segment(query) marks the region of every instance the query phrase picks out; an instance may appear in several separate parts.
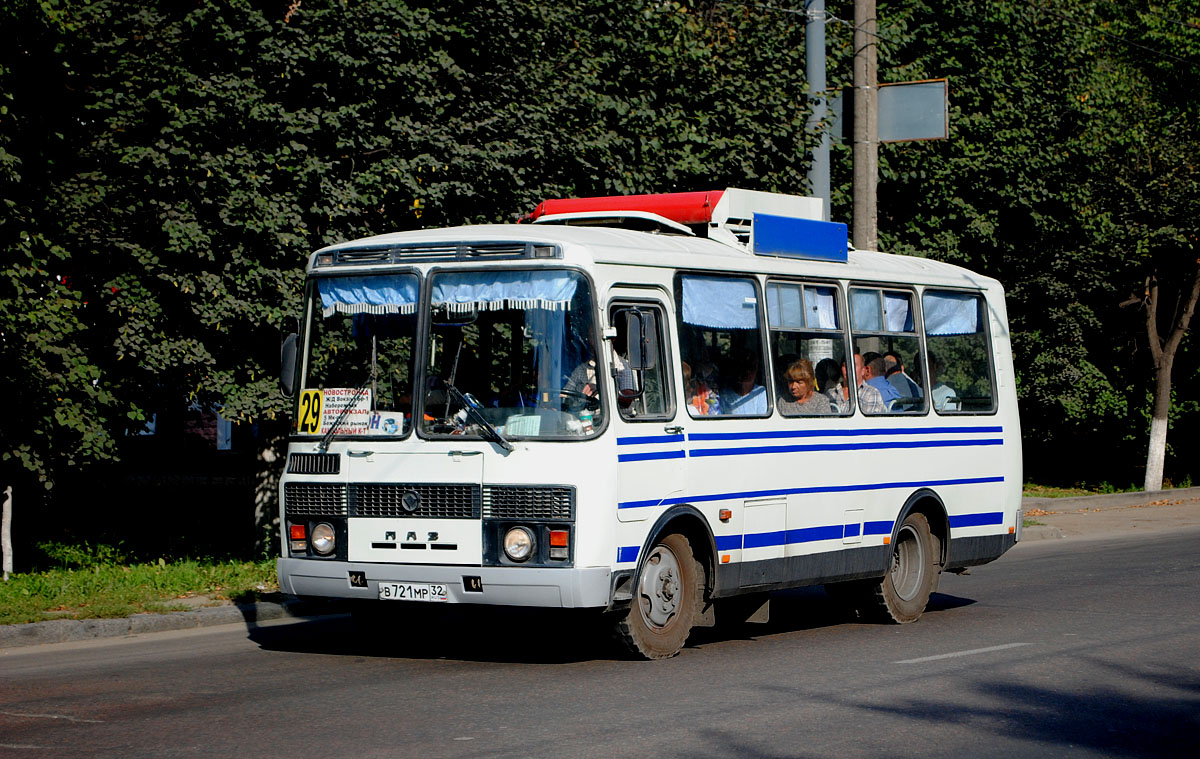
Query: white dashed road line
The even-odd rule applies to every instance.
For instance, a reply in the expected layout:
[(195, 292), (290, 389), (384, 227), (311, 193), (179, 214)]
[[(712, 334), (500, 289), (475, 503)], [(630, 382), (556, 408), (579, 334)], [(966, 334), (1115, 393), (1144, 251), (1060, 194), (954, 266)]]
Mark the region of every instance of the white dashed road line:
[(894, 664), (913, 664), (945, 659), (955, 658), (1010, 649), (1031, 645), (1031, 643), (1023, 643), (1019, 642), (989, 647), (975, 649), (917, 658), (898, 661)]

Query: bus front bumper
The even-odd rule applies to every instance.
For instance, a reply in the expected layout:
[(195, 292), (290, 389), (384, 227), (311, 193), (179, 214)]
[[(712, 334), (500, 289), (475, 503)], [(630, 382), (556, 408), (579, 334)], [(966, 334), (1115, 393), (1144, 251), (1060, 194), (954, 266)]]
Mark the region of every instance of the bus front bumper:
[[(279, 558), (277, 564), (279, 583), (283, 592), (299, 596), (357, 599), (378, 599), (380, 583), (436, 583), (447, 587), (449, 603), (565, 608), (606, 607), (609, 600), (611, 570), (605, 567), (547, 569), (528, 567), (480, 567), (386, 564)], [(366, 587), (351, 585), (352, 573), (364, 573)], [(478, 578), (480, 590), (468, 590), (468, 578)]]

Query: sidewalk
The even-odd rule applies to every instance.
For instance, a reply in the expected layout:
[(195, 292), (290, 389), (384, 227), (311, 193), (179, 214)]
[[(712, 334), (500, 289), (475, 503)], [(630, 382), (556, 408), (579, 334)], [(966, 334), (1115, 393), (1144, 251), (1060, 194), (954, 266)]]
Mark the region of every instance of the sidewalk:
[[(1145, 493), (1128, 493), (1070, 498), (1028, 498), (1023, 501), (1024, 517), (1042, 524), (1023, 528), (1022, 541), (1066, 539), (1137, 533), (1147, 534), (1189, 527), (1200, 527), (1200, 487)], [(52, 643), (97, 639), (237, 623), (251, 627), (261, 622), (288, 618), (297, 620), (346, 613), (347, 607), (342, 601), (305, 601), (280, 597), (279, 601), (264, 601), (242, 605), (229, 603), (182, 612), (159, 614), (139, 614), (123, 619), (54, 620), (27, 624), (0, 626), (0, 656), (4, 649)]]
[(1158, 532), (1200, 526), (1200, 487), (1182, 489), (1066, 498), (1025, 498), (1022, 504), (1025, 518), (1042, 524), (1023, 528), (1022, 541)]

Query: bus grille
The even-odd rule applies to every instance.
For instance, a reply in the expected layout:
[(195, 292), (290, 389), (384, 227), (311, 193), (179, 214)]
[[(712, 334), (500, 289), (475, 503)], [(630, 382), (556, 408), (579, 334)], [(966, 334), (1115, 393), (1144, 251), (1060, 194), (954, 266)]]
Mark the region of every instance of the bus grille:
[(288, 515), (325, 516), (342, 516), (347, 514), (346, 486), (339, 484), (289, 482), (285, 484), (285, 509)]
[(289, 455), (287, 471), (293, 474), (338, 474), (340, 470), (340, 456), (336, 454), (310, 453), (293, 453)]
[(574, 503), (574, 489), (567, 487), (498, 486), (485, 486), (483, 490), (483, 517), (488, 518), (513, 519), (568, 520), (573, 519)]
[[(402, 484), (368, 483), (348, 485), (300, 482), (285, 483), (285, 510), (291, 516), (330, 516), (474, 519), (481, 517), (497, 519), (572, 520), (574, 516), (575, 491), (571, 487), (503, 486), (487, 486), (482, 488), (467, 484)], [(410, 512), (404, 508), (403, 497), (407, 491), (414, 491), (420, 496), (417, 508)]]
[[(351, 484), (350, 492), (351, 516), (364, 517), (396, 517), (476, 519), (480, 516), (480, 488), (474, 485), (418, 484), (372, 484)], [(414, 491), (420, 496), (419, 503), (414, 511), (407, 511), (403, 504), (403, 495), (409, 491)]]

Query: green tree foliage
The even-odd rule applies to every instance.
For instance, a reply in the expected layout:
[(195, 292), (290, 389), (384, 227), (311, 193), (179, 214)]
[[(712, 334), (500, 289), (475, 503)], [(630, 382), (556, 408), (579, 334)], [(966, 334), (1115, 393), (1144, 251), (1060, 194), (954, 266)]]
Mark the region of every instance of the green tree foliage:
[[(881, 148), (880, 229), (884, 249), (949, 260), (996, 276), (1007, 286), (1029, 469), (1037, 477), (1126, 478), (1140, 483), (1153, 378), (1143, 314), (1119, 307), (1134, 294), (1138, 303), (1153, 271), (1176, 292), (1191, 285), (1199, 216), (1196, 212), (1197, 116), (1193, 82), (1200, 71), (1199, 18), (1187, 2), (1123, 3), (1099, 0), (928, 3), (917, 0), (880, 8), (881, 81), (950, 77), (951, 140), (895, 144)], [(1175, 458), (1180, 478), (1190, 473), (1195, 449), (1183, 433)], [(1196, 360), (1181, 359), (1181, 381), (1195, 383)], [(1177, 420), (1186, 429), (1200, 421), (1194, 414)]]
[[(807, 156), (803, 15), (771, 3), (580, 0), (411, 3), (389, 0), (220, 1), (14, 0), (0, 9), (0, 371), (15, 402), (0, 426), (6, 480), (23, 470), (48, 483), (86, 461), (115, 456), (121, 435), (164, 407), (213, 402), (239, 422), (287, 414), (275, 388), (279, 333), (294, 328), (305, 255), (324, 244), (375, 233), (449, 224), (513, 221), (544, 197), (739, 187), (803, 193)], [(1152, 270), (1165, 282), (1196, 253), (1196, 130), (1196, 17), (1181, 0), (1119, 6), (1109, 0), (904, 1), (880, 6), (880, 78), (891, 81), (950, 76), (952, 140), (883, 146), (880, 226), (884, 248), (961, 263), (1000, 278), (1007, 285), (1030, 451), (1096, 451), (1096, 440), (1120, 441), (1102, 467), (1143, 439), (1148, 376), (1142, 313), (1119, 305), (1138, 293)], [(850, 79), (850, 29), (835, 19), (828, 24), (830, 84)], [(849, 149), (834, 154), (836, 218), (848, 219)], [(1196, 388), (1194, 346), (1185, 341), (1176, 371), (1183, 387)], [(850, 2), (829, 2), (834, 17), (852, 18)], [(1197, 411), (1184, 408), (1177, 423), (1195, 425)]]
[(320, 245), (373, 233), (426, 226), (514, 220), (545, 196), (747, 186), (798, 192), (803, 176), (802, 26), (795, 16), (766, 13), (749, 4), (612, 3), (600, 0), (553, 4), (523, 2), (410, 4), (399, 2), (151, 2), (24, 0), (5, 7), (1, 74), (7, 112), (0, 114), (5, 245), (21, 256), (5, 258), (4, 367), (10, 387), (27, 387), (31, 400), (19, 424), (4, 424), (4, 446), (46, 483), (81, 461), (114, 454), (114, 441), (158, 409), (194, 402), (220, 404), (225, 416), (243, 422), (286, 412), (275, 388), (278, 336), (293, 327), (305, 255)]

